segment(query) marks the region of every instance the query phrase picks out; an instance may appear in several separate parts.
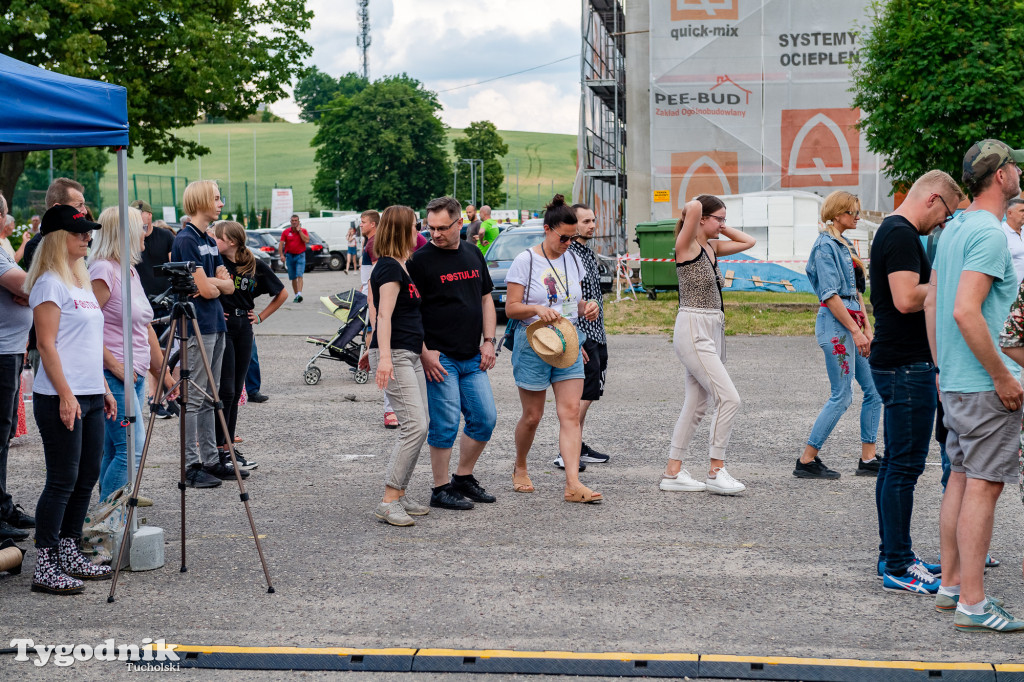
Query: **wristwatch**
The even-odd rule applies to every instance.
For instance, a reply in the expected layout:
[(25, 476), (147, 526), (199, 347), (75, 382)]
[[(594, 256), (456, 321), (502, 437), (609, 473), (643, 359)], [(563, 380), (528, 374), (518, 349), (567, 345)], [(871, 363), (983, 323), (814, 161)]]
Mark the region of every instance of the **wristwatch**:
[(488, 337), (483, 339), (484, 342), (488, 342), (488, 341), (492, 343), (492, 345), (497, 345), (497, 341), (496, 337)]

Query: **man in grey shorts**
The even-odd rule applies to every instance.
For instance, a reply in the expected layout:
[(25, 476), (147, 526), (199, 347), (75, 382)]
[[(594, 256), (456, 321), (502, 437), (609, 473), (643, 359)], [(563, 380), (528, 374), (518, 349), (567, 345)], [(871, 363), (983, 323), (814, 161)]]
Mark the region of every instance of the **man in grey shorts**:
[(973, 145), (964, 156), (962, 181), (973, 198), (972, 204), (949, 222), (938, 245), (925, 306), (930, 346), (939, 371), (939, 388), (949, 432), (946, 445), (952, 471), (943, 500), (940, 515), (942, 584), (936, 597), (936, 609), (955, 612), (954, 625), (960, 631), (1024, 631), (1024, 623), (1005, 611), (998, 600), (986, 598), (984, 586), (985, 561), (991, 539), (995, 505), (1005, 483), (1017, 482), (1019, 444), (1024, 396), (1016, 363), (999, 351), (999, 336), (1017, 292), (1016, 275), (1000, 222), (1009, 200), (1021, 193), (1019, 162), (1024, 162), (1024, 150), (1014, 150), (998, 140), (984, 140)]

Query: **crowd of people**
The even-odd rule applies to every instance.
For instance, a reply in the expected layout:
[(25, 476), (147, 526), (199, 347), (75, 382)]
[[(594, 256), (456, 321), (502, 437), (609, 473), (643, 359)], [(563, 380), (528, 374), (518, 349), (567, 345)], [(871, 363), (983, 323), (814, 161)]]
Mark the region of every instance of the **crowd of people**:
[[(934, 597), (936, 610), (953, 612), (959, 630), (1013, 632), (1024, 628), (983, 585), (985, 568), (999, 564), (988, 554), (996, 501), (1005, 484), (1023, 480), (1021, 367), (1024, 363), (1023, 202), (1019, 198), (1023, 153), (995, 140), (982, 140), (964, 154), (962, 181), (973, 201), (959, 213), (966, 194), (948, 173), (933, 169), (916, 180), (900, 206), (881, 222), (867, 264), (845, 234), (861, 217), (856, 195), (835, 191), (822, 202), (822, 231), (811, 250), (806, 272), (820, 302), (815, 331), (831, 388), (792, 473), (800, 479), (838, 479), (819, 455), (852, 400), (854, 379), (862, 389), (858, 475), (876, 476), (875, 497), (880, 543), (876, 571), (884, 590)], [(103, 497), (129, 484), (128, 451), (122, 425), (126, 401), (145, 402), (145, 373), (174, 400), (180, 386), (174, 375), (158, 376), (163, 357), (146, 291), (157, 261), (194, 261), (198, 334), (186, 327), (187, 369), (200, 390), (189, 390), (185, 413), (186, 486), (205, 489), (248, 474), (257, 464), (235, 450), (236, 470), (227, 447), (236, 439), (237, 405), (254, 357), (253, 330), (289, 297), (281, 281), (245, 248), (245, 230), (235, 221), (218, 221), (223, 204), (215, 181), (194, 181), (183, 194), (187, 219), (178, 235), (159, 234), (143, 201), (128, 211), (129, 254), (121, 254), (119, 210), (108, 209), (92, 222), (78, 184), (60, 177), (51, 188), (37, 235), (23, 246), (27, 272), (3, 249), (0, 259), (0, 535), (22, 539), (35, 526), (37, 559), (32, 589), (55, 593), (79, 593), (85, 580), (110, 578), (110, 568), (90, 563), (77, 546), (95, 483)], [(424, 240), (412, 208), (398, 205), (361, 214), (361, 279), (368, 298), (367, 354), (359, 360), (385, 395), (385, 426), (399, 429), (374, 517), (393, 526), (411, 526), (433, 508), (465, 510), (497, 500), (473, 474), (498, 420), (489, 375), (502, 346), (508, 348), (522, 410), (515, 427), (512, 492), (533, 493), (528, 458), (551, 388), (559, 427), (557, 465), (565, 470), (563, 497), (569, 503), (601, 503), (604, 496), (580, 482), (579, 471), (610, 459), (582, 439), (588, 408), (603, 395), (608, 358), (597, 258), (587, 245), (596, 229), (594, 211), (556, 195), (545, 210), (542, 241), (516, 256), (507, 274), (506, 331), (499, 342), (491, 279), (480, 239), (462, 238), (463, 208), (453, 197), (439, 197), (427, 204)], [(680, 296), (672, 344), (685, 372), (684, 398), (659, 486), (664, 491), (735, 495), (747, 489), (724, 466), (741, 398), (725, 367), (725, 315), (719, 259), (752, 248), (754, 237), (728, 226), (724, 201), (704, 194), (686, 203), (676, 227), (675, 257)], [(7, 445), (26, 348), (38, 358), (32, 403), (46, 461), (46, 481), (33, 518), (6, 492)], [(910, 535), (916, 482), (923, 471), (934, 429), (942, 457), (944, 494), (939, 516), (941, 562), (927, 563), (915, 553)], [(682, 466), (694, 433), (711, 413), (707, 475), (693, 476)], [(281, 249), (300, 300), (302, 228), (296, 215)], [(426, 505), (406, 494), (425, 441), (430, 455), (433, 486)], [(121, 338), (122, 257), (130, 257), (131, 340)], [(216, 387), (224, 403), (226, 429), (215, 422), (212, 395)], [(220, 384), (211, 387), (201, 363), (200, 343)], [(123, 345), (131, 342), (134, 376), (126, 376)], [(271, 302), (257, 313), (254, 300), (265, 293)], [(881, 418), (884, 454), (875, 446)], [(460, 456), (452, 472), (452, 452), (458, 439)], [(869, 284), (874, 326), (864, 299)]]

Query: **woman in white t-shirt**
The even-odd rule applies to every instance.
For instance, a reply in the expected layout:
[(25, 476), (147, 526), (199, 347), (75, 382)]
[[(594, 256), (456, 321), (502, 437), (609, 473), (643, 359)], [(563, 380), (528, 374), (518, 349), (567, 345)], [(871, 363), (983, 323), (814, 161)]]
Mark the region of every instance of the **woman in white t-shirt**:
[(103, 375), (103, 314), (94, 294), (84, 261), (92, 231), (100, 227), (73, 207), (60, 204), (49, 209), (43, 216), (41, 227), (42, 239), (26, 277), (25, 288), (33, 314), (41, 365), (33, 384), (33, 412), (43, 444), (47, 479), (36, 508), (35, 546), (39, 551), (31, 590), (59, 594), (81, 593), (84, 580), (110, 579), (111, 567), (94, 565), (79, 549), (86, 512), (99, 474), (104, 438), (104, 417), (114, 417), (118, 408)]
[(544, 216), (545, 237), (541, 244), (518, 255), (507, 273), (508, 299), (506, 305), (506, 316), (522, 322), (515, 331), (512, 359), (513, 373), (522, 404), (522, 415), (515, 429), (516, 459), (513, 475), (514, 492), (529, 493), (535, 490), (527, 472), (527, 457), (544, 411), (547, 387), (551, 387), (555, 395), (556, 409), (560, 424), (559, 448), (565, 467), (565, 500), (573, 502), (599, 502), (602, 494), (590, 490), (579, 481), (579, 463), (582, 440), (579, 413), (584, 377), (584, 355), (581, 351), (573, 364), (566, 368), (554, 368), (538, 356), (527, 341), (526, 326), (538, 320), (553, 322), (563, 316), (574, 322), (579, 315), (595, 321), (600, 310), (596, 301), (583, 301), (581, 281), (586, 272), (585, 265), (567, 249), (577, 231), (577, 219), (574, 210), (566, 204), (563, 195), (555, 195)]
[[(127, 483), (127, 429), (122, 426), (126, 418), (125, 395), (134, 395), (136, 399), (134, 410), (136, 417), (142, 414), (147, 369), (157, 382), (163, 356), (156, 334), (151, 325), (153, 312), (134, 265), (141, 261), (141, 254), (145, 247), (145, 237), (141, 212), (135, 208), (128, 209), (131, 272), (131, 336), (133, 375), (129, 381), (125, 381), (121, 263), (121, 237), (119, 223), (119, 210), (116, 206), (105, 209), (99, 216), (101, 228), (94, 236), (88, 266), (93, 292), (103, 312), (103, 374), (117, 403), (117, 414), (106, 422), (103, 455), (100, 467), (100, 496), (103, 500)], [(145, 429), (137, 428), (135, 434), (135, 471), (137, 471), (145, 441)], [(162, 381), (169, 391), (174, 382), (168, 372)], [(140, 496), (140, 505), (147, 506), (152, 502)], [(175, 398), (173, 392), (167, 399)], [(136, 424), (143, 425), (141, 418)]]

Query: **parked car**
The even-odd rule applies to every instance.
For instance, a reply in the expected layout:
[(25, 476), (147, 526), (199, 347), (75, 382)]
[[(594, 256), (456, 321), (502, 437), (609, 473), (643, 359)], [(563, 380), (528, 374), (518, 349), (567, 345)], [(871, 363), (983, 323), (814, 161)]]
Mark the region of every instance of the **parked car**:
[(269, 253), (262, 251), (247, 244), (247, 248), (251, 251), (256, 259), (262, 262), (273, 270), (273, 261), (276, 259), (269, 254)]
[[(325, 252), (329, 255), (327, 267), (335, 271), (344, 269), (345, 265), (348, 245), (347, 236), (350, 228), (355, 228), (358, 235), (361, 213), (351, 213), (342, 215), (319, 218), (306, 218), (301, 220), (301, 225), (312, 234), (314, 230), (325, 245)], [(273, 229), (279, 235), (290, 223), (282, 223)]]
[[(285, 265), (277, 255), (280, 236), (283, 230), (279, 229), (260, 229), (256, 230), (248, 230), (249, 244), (270, 255), (273, 260), (276, 271), (285, 271)], [(309, 272), (318, 267), (328, 267), (330, 258), (324, 243), (317, 233), (309, 232), (310, 240), (307, 246), (305, 272)], [(253, 237), (258, 238), (259, 242), (253, 243)]]
[(283, 271), (285, 267), (278, 257), (277, 239), (263, 230), (247, 230), (247, 246), (265, 255), (270, 261), (269, 265), (273, 271), (278, 272)]
[(506, 278), (508, 270), (514, 260), (519, 254), (543, 241), (544, 235), (543, 220), (535, 224), (526, 224), (522, 226), (512, 227), (501, 232), (490, 247), (486, 255), (486, 259), (493, 285), (492, 296), (498, 316), (504, 317), (505, 304), (507, 296), (507, 287)]

